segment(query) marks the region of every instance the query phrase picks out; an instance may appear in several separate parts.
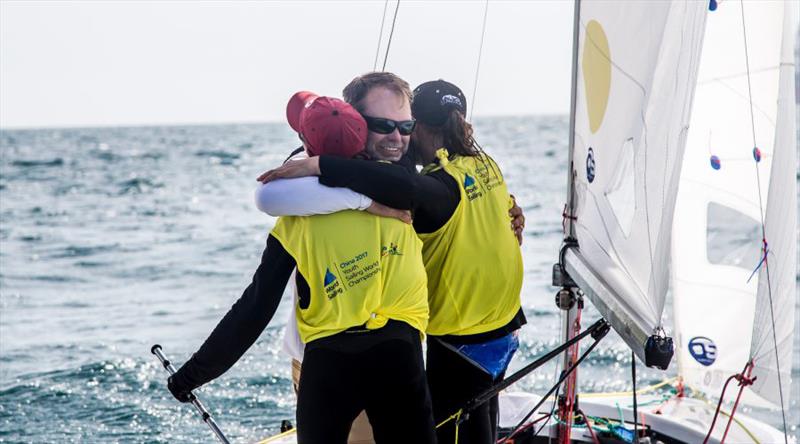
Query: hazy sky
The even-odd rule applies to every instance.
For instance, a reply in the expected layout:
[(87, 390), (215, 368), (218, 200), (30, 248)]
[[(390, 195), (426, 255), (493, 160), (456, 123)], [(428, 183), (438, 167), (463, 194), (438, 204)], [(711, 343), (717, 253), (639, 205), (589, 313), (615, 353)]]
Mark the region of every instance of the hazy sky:
[[(385, 1), (159, 2), (42, 1), (24, 2), (1, 0), (0, 5), (0, 127), (32, 127), (276, 121), (284, 119), (285, 103), (294, 91), (305, 89), (340, 97), (342, 87), (357, 74), (372, 70)], [(475, 111), (475, 116), (553, 113), (568, 113), (572, 26), (572, 1), (494, 1), (490, 2)], [(386, 69), (398, 73), (413, 85), (441, 77), (460, 85), (471, 102), (485, 2), (443, 2), (402, 0)], [(388, 38), (395, 2), (389, 1), (380, 60)]]

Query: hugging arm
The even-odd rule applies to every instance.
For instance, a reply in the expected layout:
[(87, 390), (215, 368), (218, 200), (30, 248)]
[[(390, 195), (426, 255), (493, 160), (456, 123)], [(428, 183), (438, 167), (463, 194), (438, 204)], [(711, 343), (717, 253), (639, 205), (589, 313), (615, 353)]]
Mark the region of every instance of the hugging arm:
[(320, 184), (318, 176), (275, 180), (258, 186), (255, 192), (255, 199), (256, 205), (259, 210), (272, 216), (305, 216), (317, 214), (327, 214), (344, 210), (366, 210), (372, 204), (372, 200), (366, 196), (346, 188), (332, 188)]
[(428, 212), (453, 200), (457, 203), (459, 199), (458, 190), (454, 190), (444, 182), (428, 175), (422, 175), (396, 164), (354, 159), (345, 159), (322, 155), (319, 162), (320, 184), (336, 187), (346, 187), (363, 194), (377, 201), (394, 208)]

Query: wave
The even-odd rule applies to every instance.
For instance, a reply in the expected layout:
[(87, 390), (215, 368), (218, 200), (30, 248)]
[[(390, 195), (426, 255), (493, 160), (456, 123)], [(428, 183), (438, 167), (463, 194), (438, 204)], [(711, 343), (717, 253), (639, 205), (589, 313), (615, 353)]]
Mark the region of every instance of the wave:
[(115, 251), (120, 247), (120, 244), (116, 243), (114, 244), (91, 246), (85, 246), (69, 245), (59, 252), (49, 256), (51, 258), (83, 257), (91, 256), (97, 254)]
[(65, 162), (62, 158), (54, 158), (56, 159), (44, 160), (16, 160), (11, 162), (12, 167), (13, 166), (25, 168), (30, 167), (52, 167), (63, 166)]
[(129, 194), (137, 194), (142, 193), (154, 188), (161, 188), (165, 185), (160, 182), (156, 182), (146, 178), (139, 178), (137, 177), (118, 183), (120, 195)]
[(239, 158), (241, 156), (238, 154), (222, 150), (211, 150), (207, 151), (203, 150), (204, 151), (199, 151), (195, 153), (195, 156), (200, 157), (213, 157), (221, 159), (229, 159), (234, 160)]

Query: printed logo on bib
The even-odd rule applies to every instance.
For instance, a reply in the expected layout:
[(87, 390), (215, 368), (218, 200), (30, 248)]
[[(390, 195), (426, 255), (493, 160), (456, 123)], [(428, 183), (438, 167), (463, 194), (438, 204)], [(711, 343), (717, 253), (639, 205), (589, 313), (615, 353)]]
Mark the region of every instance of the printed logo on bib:
[(704, 337), (695, 337), (690, 340), (688, 344), (689, 352), (696, 361), (705, 366), (710, 366), (715, 362), (717, 355), (717, 346), (711, 339)]
[(471, 201), (482, 196), (483, 194), (478, 187), (474, 178), (468, 174), (465, 174), (465, 178), (463, 183), (464, 189), (467, 195), (469, 201)]
[(343, 290), (335, 275), (331, 272), (329, 268), (326, 268), (326, 272), (324, 278), (323, 285), (324, 283), (325, 292), (328, 299), (332, 299), (342, 293), (343, 293)]
[(502, 177), (497, 169), (492, 167), (487, 163), (483, 163), (475, 169), (475, 173), (482, 186), (483, 189), (488, 192), (494, 188), (503, 184)]
[(489, 166), (487, 163), (478, 166), (474, 171), (475, 178), (469, 174), (465, 174), (465, 178), (463, 184), (469, 201), (482, 197), (485, 193), (490, 191), (494, 188), (503, 184), (502, 176), (500, 176), (499, 172)]
[[(336, 276), (327, 269), (325, 280), (325, 290), (328, 297), (330, 299), (375, 277), (381, 270), (379, 260), (372, 260), (368, 252), (364, 251), (352, 257), (338, 263), (336, 267)], [(396, 245), (392, 244), (394, 248), (394, 253), (386, 253), (400, 255)], [(330, 282), (328, 277), (329, 273), (332, 278)], [(337, 275), (341, 280), (337, 280)]]
[(398, 250), (398, 245), (392, 242), (390, 242), (390, 246), (389, 247), (385, 246), (385, 245), (381, 247), (381, 257), (384, 257), (392, 255), (393, 256), (402, 256), (402, 253)]

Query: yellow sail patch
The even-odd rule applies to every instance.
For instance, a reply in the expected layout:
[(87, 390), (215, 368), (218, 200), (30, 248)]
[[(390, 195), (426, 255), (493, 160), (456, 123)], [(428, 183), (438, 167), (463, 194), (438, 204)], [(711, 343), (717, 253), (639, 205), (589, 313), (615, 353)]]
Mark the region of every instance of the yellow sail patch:
[(611, 73), (610, 51), (607, 37), (599, 22), (592, 20), (586, 26), (585, 40), (583, 50), (582, 67), (587, 108), (591, 132), (596, 133), (602, 123), (607, 107), (610, 89)]

